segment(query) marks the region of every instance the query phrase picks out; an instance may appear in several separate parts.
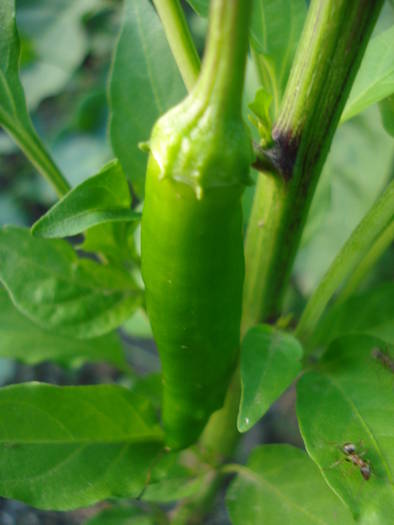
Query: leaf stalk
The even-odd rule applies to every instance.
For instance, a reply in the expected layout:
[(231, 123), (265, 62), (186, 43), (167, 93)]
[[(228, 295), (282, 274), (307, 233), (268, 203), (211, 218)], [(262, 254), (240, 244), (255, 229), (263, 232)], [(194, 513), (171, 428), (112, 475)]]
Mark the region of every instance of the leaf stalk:
[(196, 49), (182, 8), (179, 0), (153, 0), (153, 3), (159, 15), (170, 47), (186, 87), (190, 91), (195, 84), (199, 74), (200, 66), (200, 60)]
[(374, 204), (353, 232), (330, 266), (307, 303), (296, 330), (296, 336), (302, 340), (306, 340), (313, 332), (329, 301), (345, 278), (357, 267), (358, 263), (368, 256), (368, 251), (373, 248), (380, 236), (388, 232), (391, 237), (394, 220), (394, 181), (392, 181), (380, 197)]

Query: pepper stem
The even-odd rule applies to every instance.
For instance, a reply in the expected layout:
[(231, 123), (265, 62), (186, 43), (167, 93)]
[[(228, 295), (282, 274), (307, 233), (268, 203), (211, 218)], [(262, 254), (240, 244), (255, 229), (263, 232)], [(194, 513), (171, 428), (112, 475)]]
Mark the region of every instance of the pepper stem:
[(252, 4), (252, 0), (212, 0), (210, 8), (209, 25), (206, 48), (200, 76), (196, 85), (194, 92), (199, 97), (206, 97), (207, 101), (216, 108), (219, 114), (226, 114), (241, 115), (242, 96), (248, 44), (248, 30)]

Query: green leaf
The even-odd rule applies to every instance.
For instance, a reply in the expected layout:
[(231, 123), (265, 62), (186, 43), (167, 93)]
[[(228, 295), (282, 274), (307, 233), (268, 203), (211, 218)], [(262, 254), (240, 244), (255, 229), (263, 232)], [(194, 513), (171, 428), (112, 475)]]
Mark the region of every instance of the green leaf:
[(288, 445), (265, 445), (254, 449), (248, 461), (247, 467), (239, 467), (239, 474), (228, 490), (226, 499), (231, 519), (233, 525), (255, 525), (259, 524), (276, 525), (332, 525), (336, 523), (343, 525), (350, 525), (354, 523), (350, 514), (340, 501), (328, 488), (315, 465), (302, 450)]
[(389, 282), (383, 284), (378, 287), (359, 294), (350, 298), (344, 302), (333, 306), (323, 317), (318, 326), (312, 340), (312, 344), (315, 346), (326, 344), (341, 336), (351, 334), (366, 334), (377, 337), (391, 344), (394, 344), (394, 282)]
[(143, 398), (148, 400), (154, 409), (158, 412), (160, 411), (162, 398), (162, 377), (161, 373), (152, 373), (142, 376), (137, 376), (131, 387), (132, 391), (139, 396)]
[(28, 133), (33, 133), (30, 119), (27, 112), (23, 89), (18, 76), (18, 67), (20, 47), (15, 22), (15, 13), (14, 0), (3, 0), (0, 5), (0, 123), (6, 126), (18, 125), (23, 128), (25, 127)]
[(27, 110), (24, 92), (19, 76), (20, 45), (15, 22), (15, 9), (14, 0), (1, 0), (0, 5), (0, 123), (10, 134), (19, 145), (35, 166), (54, 186), (59, 194), (65, 193), (69, 189), (68, 185), (48, 154), (33, 126)]
[(387, 0), (384, 2), (372, 34), (373, 37), (377, 35), (390, 28), (394, 23), (394, 0)]
[[(367, 336), (346, 336), (332, 343), (320, 364), (318, 372), (310, 372), (304, 375), (298, 384), (297, 411), (301, 431), (308, 453), (317, 464), (329, 485), (349, 507), (356, 519), (360, 517), (362, 523), (378, 523), (382, 525), (391, 524), (394, 513), (394, 485), (393, 481), (394, 461), (394, 429), (392, 416), (394, 403), (393, 371), (376, 358), (377, 348), (385, 352), (384, 345), (378, 339)], [(371, 475), (369, 480), (364, 480), (359, 467), (346, 460), (346, 454), (342, 451), (345, 443), (355, 444), (357, 454), (366, 462), (370, 462)]]
[(62, 240), (34, 238), (27, 230), (14, 227), (4, 227), (0, 232), (0, 278), (10, 295), (13, 302), (21, 312), (42, 327), (60, 334), (84, 339), (98, 336), (113, 330), (129, 317), (139, 305), (141, 294), (129, 274), (116, 268), (102, 265), (92, 260), (79, 259), (69, 244)]
[(255, 95), (254, 101), (248, 105), (250, 109), (254, 114), (256, 116), (250, 115), (249, 117), (253, 124), (255, 124), (258, 130), (262, 142), (262, 146), (267, 147), (272, 140), (272, 121), (270, 113), (270, 108), (272, 100), (272, 96), (263, 88), (259, 88)]
[(123, 370), (127, 370), (127, 364), (119, 338), (114, 333), (88, 340), (78, 340), (69, 336), (64, 337), (56, 333), (48, 332), (39, 327), (18, 311), (12, 303), (4, 289), (0, 287), (0, 357), (11, 358), (31, 365), (46, 361), (52, 361), (64, 366), (80, 366), (86, 362), (107, 362)]
[(126, 0), (121, 32), (115, 52), (110, 83), (110, 95), (111, 117), (110, 130), (113, 149), (120, 161), (126, 174), (130, 179), (137, 194), (142, 197), (144, 191), (144, 183), (147, 155), (138, 149), (138, 144), (149, 139), (152, 126), (159, 116), (178, 102), (185, 94), (185, 88), (170, 50), (159, 19), (148, 0)]
[(135, 244), (135, 231), (139, 223), (135, 219), (134, 221), (105, 223), (89, 228), (85, 233), (83, 242), (78, 245), (78, 249), (88, 252), (99, 254), (103, 259), (111, 264), (129, 267), (134, 262), (138, 260)]
[(22, 43), (27, 40), (33, 59), (22, 67), (21, 78), (25, 88), (28, 105), (30, 109), (35, 108), (43, 98), (57, 94), (62, 89), (73, 73), (82, 62), (88, 51), (87, 35), (82, 23), (82, 16), (95, 5), (95, 0), (41, 0), (37, 3), (30, 0), (17, 0), (17, 20), (18, 28), (22, 35)]
[(388, 134), (394, 137), (394, 95), (392, 95), (379, 102), (379, 108), (383, 125)]
[(261, 82), (266, 91), (271, 94), (273, 98), (274, 114), (277, 114), (279, 106), (287, 81), (297, 45), (303, 26), (307, 10), (305, 0), (254, 0), (251, 24), (251, 43), (257, 55), (256, 61), (260, 74)]
[(369, 106), (389, 96), (394, 93), (394, 55), (393, 51), (394, 31), (394, 25), (391, 28), (378, 35), (371, 40), (368, 46), (362, 63), (343, 113), (341, 118), (341, 122), (348, 120), (365, 109)]
[(32, 234), (46, 238), (65, 237), (75, 235), (83, 232), (90, 227), (109, 222), (121, 222), (134, 221), (140, 219), (140, 214), (131, 211), (131, 201), (128, 184), (119, 162), (116, 160), (109, 163), (96, 175), (90, 178), (71, 190), (32, 226)]
[(246, 432), (260, 419), (273, 403), (295, 379), (301, 369), (301, 360), (303, 352), (301, 345), (292, 335), (279, 331), (268, 325), (262, 325), (251, 328), (242, 341), (241, 356), (241, 373), (242, 393), (237, 425), (240, 432)]
[(201, 16), (206, 17), (208, 16), (209, 10), (209, 0), (187, 0), (188, 2), (195, 11), (195, 12)]
[(109, 385), (74, 387), (59, 387), (36, 383), (29, 383), (0, 389), (0, 400), (2, 415), (2, 424), (0, 430), (0, 496), (16, 499), (42, 509), (65, 510), (89, 505), (108, 497), (136, 497), (143, 490), (151, 466), (163, 446), (161, 430), (156, 423), (148, 404), (124, 388)]
[(91, 519), (90, 519), (82, 525), (155, 525), (154, 518), (144, 513), (140, 509), (129, 507), (113, 507), (104, 510)]
[(206, 483), (208, 476), (212, 476), (213, 471), (205, 465), (201, 465), (198, 457), (191, 450), (187, 450), (180, 453), (171, 453), (162, 457), (152, 470), (150, 480), (142, 496), (142, 500), (160, 503), (169, 503), (181, 499), (188, 498), (202, 489)]

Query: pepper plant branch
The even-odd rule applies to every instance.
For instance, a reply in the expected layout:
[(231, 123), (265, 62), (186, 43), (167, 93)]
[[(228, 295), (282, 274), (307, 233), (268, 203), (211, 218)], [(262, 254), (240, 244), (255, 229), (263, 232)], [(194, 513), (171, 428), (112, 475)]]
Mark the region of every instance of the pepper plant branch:
[(356, 268), (358, 263), (366, 256), (368, 257), (368, 250), (374, 247), (374, 243), (379, 239), (380, 235), (389, 233), (391, 237), (394, 220), (394, 181), (392, 181), (381, 196), (375, 203), (356, 228), (336, 257), (307, 303), (296, 330), (296, 336), (305, 341), (313, 332), (327, 304), (344, 279)]
[(255, 142), (253, 142), (253, 150), (255, 157), (255, 161), (253, 162), (252, 167), (261, 172), (265, 172), (275, 174), (275, 176), (280, 175), (275, 165), (275, 160), (270, 157), (269, 151), (265, 150), (262, 146)]
[(206, 480), (201, 489), (190, 498), (183, 501), (175, 510), (171, 520), (174, 525), (188, 525), (204, 523), (204, 517), (209, 511), (221, 486), (225, 476), (221, 466), (225, 461), (232, 456), (240, 438), (236, 425), (241, 388), (239, 367), (238, 366), (227, 394), (224, 407), (212, 415), (200, 440), (199, 447), (207, 462), (215, 468), (210, 479)]
[(155, 6), (161, 20), (170, 47), (186, 87), (190, 91), (196, 82), (200, 68), (200, 60), (196, 49), (182, 8), (179, 0), (152, 0)]
[(362, 281), (386, 250), (394, 241), (394, 219), (381, 234), (374, 243), (368, 252), (359, 263), (357, 267), (351, 274), (336, 298), (334, 302), (339, 303), (344, 301), (352, 295), (358, 288)]
[(4, 121), (4, 127), (12, 137), (27, 157), (37, 170), (52, 186), (59, 197), (65, 195), (70, 189), (70, 185), (58, 168), (49, 153), (47, 152), (40, 139), (33, 128), (26, 130), (23, 124), (19, 125), (15, 123)]
[(272, 133), (274, 145), (269, 153), (281, 175), (262, 173), (256, 190), (251, 218), (248, 228), (245, 253), (246, 259), (246, 276), (244, 288), (244, 313), (243, 326), (248, 327), (260, 321), (273, 319), (279, 314), (282, 297), (288, 281), (315, 188), (346, 101), (383, 1), (379, 0), (312, 0), (284, 97), (280, 113)]

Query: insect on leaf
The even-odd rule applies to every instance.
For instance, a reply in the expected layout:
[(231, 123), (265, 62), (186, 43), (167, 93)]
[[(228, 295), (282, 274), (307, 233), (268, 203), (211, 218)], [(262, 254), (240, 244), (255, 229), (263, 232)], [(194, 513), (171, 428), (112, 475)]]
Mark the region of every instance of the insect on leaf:
[[(301, 431), (308, 453), (318, 466), (329, 485), (349, 507), (356, 519), (360, 518), (362, 522), (390, 525), (394, 512), (394, 486), (393, 482), (394, 462), (394, 427), (392, 423), (392, 411), (394, 404), (394, 372), (377, 357), (377, 349), (392, 360), (392, 348), (389, 352), (382, 341), (373, 337), (353, 335), (334, 340), (319, 365), (319, 372), (308, 372), (302, 377), (297, 386), (297, 413)], [(357, 455), (365, 463), (370, 471), (369, 480), (362, 474), (360, 465), (349, 461), (349, 455), (344, 453), (344, 444), (353, 444)]]

